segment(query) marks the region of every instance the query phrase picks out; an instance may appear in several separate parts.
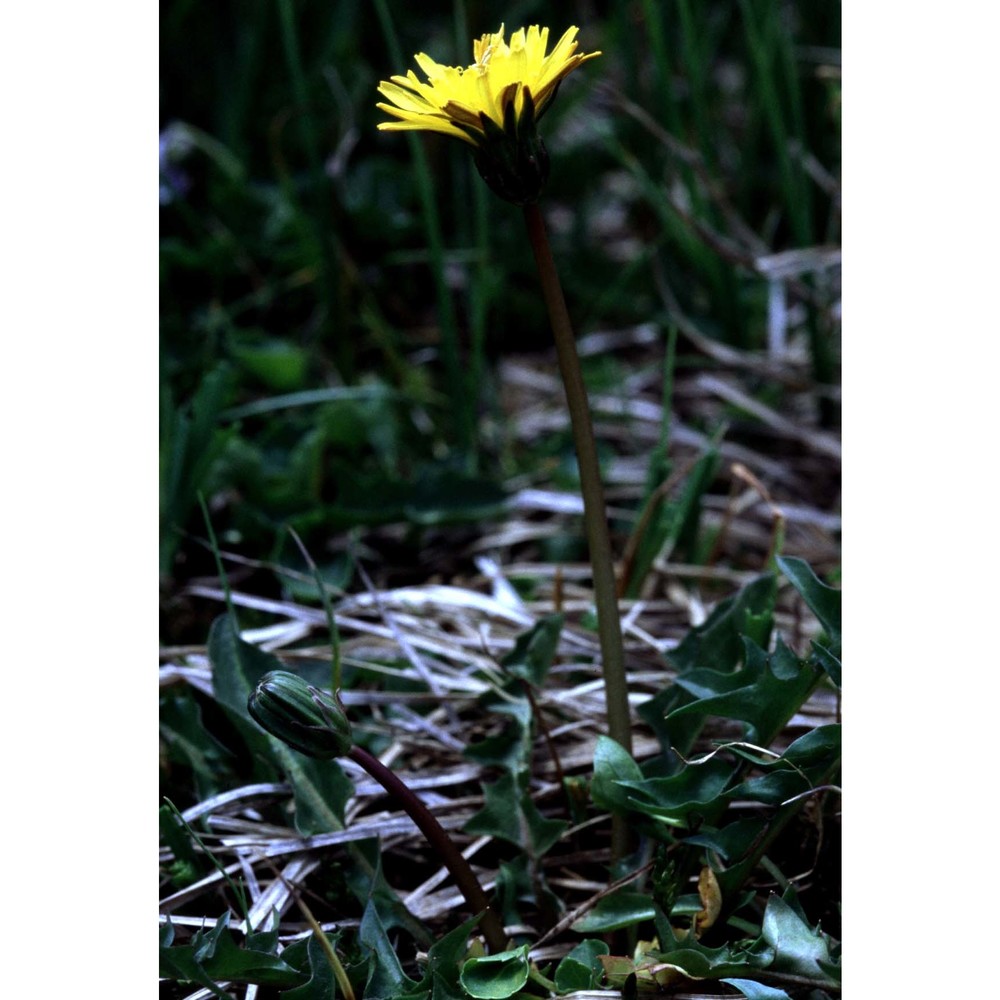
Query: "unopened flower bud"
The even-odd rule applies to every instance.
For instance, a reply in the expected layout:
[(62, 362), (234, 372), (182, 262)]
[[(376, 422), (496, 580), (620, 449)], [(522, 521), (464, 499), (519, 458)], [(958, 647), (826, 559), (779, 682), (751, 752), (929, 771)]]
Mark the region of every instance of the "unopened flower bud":
[(296, 675), (285, 671), (271, 671), (261, 678), (248, 700), (248, 710), (253, 719), (266, 731), (301, 753), (314, 758), (330, 759), (345, 755), (353, 744), (351, 728), (339, 699), (325, 694)]

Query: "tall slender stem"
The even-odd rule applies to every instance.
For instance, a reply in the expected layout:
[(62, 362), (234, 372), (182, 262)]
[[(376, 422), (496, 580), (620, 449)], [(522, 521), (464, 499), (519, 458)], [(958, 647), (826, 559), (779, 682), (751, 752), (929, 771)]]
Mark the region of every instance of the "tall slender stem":
[[(609, 735), (631, 754), (632, 748), (631, 728), (624, 663), (623, 646), (605, 501), (586, 389), (583, 380), (572, 327), (541, 212), (537, 204), (524, 205), (524, 214), (550, 320), (570, 414), (584, 505), (584, 518), (590, 556), (605, 688)], [(628, 841), (627, 827), (620, 821), (613, 825), (612, 858), (621, 858)]]
[(395, 798), (418, 827), (447, 868), (474, 913), (482, 913), (480, 923), (491, 952), (498, 953), (505, 949), (507, 940), (502, 924), (470, 866), (427, 807), (399, 777), (369, 752), (354, 744), (346, 755), (361, 766)]

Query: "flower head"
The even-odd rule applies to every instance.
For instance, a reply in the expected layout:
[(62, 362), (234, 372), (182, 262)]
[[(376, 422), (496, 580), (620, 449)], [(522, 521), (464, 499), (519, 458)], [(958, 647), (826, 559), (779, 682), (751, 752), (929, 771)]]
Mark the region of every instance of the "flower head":
[(262, 728), (294, 749), (308, 756), (320, 759), (330, 759), (345, 755), (352, 746), (351, 728), (339, 700), (326, 695), (308, 684), (297, 675), (284, 671), (272, 671), (265, 674), (258, 682), (248, 701), (248, 712)]
[(576, 53), (578, 27), (570, 27), (547, 55), (549, 30), (536, 25), (514, 32), (507, 43), (504, 38), (504, 27), (473, 42), (474, 62), (466, 68), (441, 65), (422, 52), (414, 57), (428, 79), (423, 83), (412, 70), (379, 84), (379, 92), (392, 103), (378, 103), (378, 107), (399, 119), (378, 125), (381, 130), (430, 130), (454, 137), (473, 145), (477, 168), (493, 189), (509, 200), (521, 204), (537, 199), (548, 173), (548, 156), (536, 130), (536, 122), (549, 107), (563, 78), (582, 63), (601, 53)]

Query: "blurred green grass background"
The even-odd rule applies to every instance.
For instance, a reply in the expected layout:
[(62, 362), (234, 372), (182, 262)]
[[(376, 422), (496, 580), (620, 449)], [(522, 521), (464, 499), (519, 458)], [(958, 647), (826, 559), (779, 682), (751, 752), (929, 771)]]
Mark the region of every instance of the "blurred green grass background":
[[(840, 4), (769, 0), (633, 0), (547, 3), (246, 0), (208, 4), (179, 0), (162, 8), (160, 117), (161, 287), (161, 579), (168, 588), (210, 567), (209, 557), (191, 538), (205, 534), (197, 495), (208, 497), (222, 546), (279, 562), (293, 550), (285, 528), (292, 525), (309, 545), (353, 527), (400, 521), (417, 525), (478, 520), (501, 508), (505, 481), (533, 459), (506, 451), (496, 367), (506, 354), (549, 349), (551, 342), (519, 211), (493, 197), (479, 180), (465, 146), (442, 137), (378, 132), (377, 82), (410, 69), (418, 50), (453, 65), (470, 63), (472, 37), (540, 22), (557, 38), (572, 23), (580, 26), (580, 49), (604, 54), (565, 81), (541, 128), (553, 162), (544, 204), (577, 333), (648, 326), (665, 343), (674, 328), (750, 353), (768, 350), (769, 281), (756, 261), (778, 253), (840, 245)], [(838, 333), (819, 273), (797, 276), (802, 317), (796, 329), (816, 382), (834, 385), (838, 378)], [(835, 396), (820, 395), (820, 424), (836, 430)], [(587, 377), (613, 379), (616, 371), (596, 360)], [(773, 405), (780, 387), (760, 387)], [(326, 561), (323, 569), (337, 582), (337, 565)]]

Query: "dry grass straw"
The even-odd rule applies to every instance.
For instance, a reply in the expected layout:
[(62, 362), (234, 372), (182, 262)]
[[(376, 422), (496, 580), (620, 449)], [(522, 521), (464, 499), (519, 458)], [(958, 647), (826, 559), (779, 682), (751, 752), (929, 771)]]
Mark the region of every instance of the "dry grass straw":
[[(548, 564), (540, 558), (540, 542), (578, 529), (580, 499), (541, 478), (512, 482), (508, 516), (500, 523), (486, 524), (456, 552), (446, 532), (428, 546), (449, 546), (453, 573), (400, 587), (370, 580), (366, 591), (341, 596), (335, 609), (343, 663), (419, 683), (419, 690), (389, 694), (374, 684), (342, 695), (350, 715), (390, 741), (382, 757), (420, 795), (461, 846), (488, 892), (495, 880), (489, 838), (463, 835), (465, 821), (483, 805), (480, 783), (494, 778), (462, 757), (463, 748), (499, 730), (500, 720), (482, 711), (475, 699), (502, 680), (497, 663), (527, 628), (557, 607), (568, 617), (547, 685), (535, 695), (562, 769), (568, 775), (589, 775), (597, 735), (607, 730), (597, 637), (579, 623), (591, 606), (588, 564)], [(839, 566), (839, 446), (830, 433), (813, 427), (814, 400), (804, 358), (784, 357), (784, 385), (800, 385), (781, 414), (748, 398), (761, 361), (727, 347), (725, 364), (709, 375), (677, 375), (671, 433), (675, 469), (691, 460), (707, 442), (702, 428), (721, 421), (730, 407), (731, 431), (721, 444), (722, 473), (705, 503), (704, 522), (724, 529), (708, 566), (657, 560), (644, 583), (642, 599), (621, 601), (630, 702), (635, 722), (635, 755), (639, 761), (658, 752), (658, 743), (635, 715), (635, 708), (670, 682), (664, 655), (723, 598), (764, 569), (774, 535), (776, 510), (784, 518), (785, 554), (803, 556), (821, 573)], [(348, 760), (341, 764), (354, 784), (345, 830), (303, 838), (290, 826), (265, 822), (259, 809), (290, 797), (286, 784), (247, 785), (194, 805), (183, 815), (203, 823), (204, 839), (231, 877), (243, 879), (250, 902), (250, 926), (259, 929), (274, 910), (281, 915), (281, 938), (287, 942), (310, 932), (295, 906), (293, 886), (307, 898), (312, 873), (341, 857), (348, 842), (379, 836), (384, 857), (406, 859), (408, 866), (395, 865), (395, 888), (416, 917), (450, 927), (463, 901), (443, 870), (434, 867), (411, 820), (387, 800), (382, 789)], [(617, 451), (607, 470), (609, 503), (623, 521), (632, 520), (644, 487), (647, 459), (659, 437), (662, 412), (658, 399), (660, 371), (643, 329), (592, 335), (580, 342), (584, 352), (605, 350), (609, 336), (630, 361), (624, 393), (592, 397), (598, 436)], [(567, 423), (549, 358), (531, 356), (507, 359), (501, 375), (512, 447), (525, 446)], [(301, 660), (329, 659), (325, 614), (315, 607), (235, 589), (233, 603), (272, 618), (274, 623), (243, 636), (280, 655), (291, 670)], [(585, 912), (608, 888), (593, 876), (608, 840), (599, 820), (568, 832), (543, 861), (546, 878), (572, 912)], [(212, 925), (223, 908), (221, 874), (215, 873), (161, 900), (161, 918), (192, 928)], [(161, 685), (187, 684), (210, 697), (211, 673), (204, 648), (163, 649)], [(566, 809), (550, 752), (539, 734), (533, 761), (531, 794), (543, 814), (563, 816)], [(804, 649), (812, 626), (790, 587), (782, 587), (776, 625), (793, 647)], [(784, 739), (837, 717), (833, 694), (820, 690), (790, 723)], [(570, 948), (569, 939), (551, 940), (544, 926), (524, 929), (547, 942), (538, 957), (556, 957)], [(190, 587), (193, 599), (222, 602), (218, 586)], [(511, 580), (533, 580), (532, 599), (524, 600)], [(395, 567), (368, 565), (370, 573), (385, 581)], [(585, 833), (591, 836), (585, 853), (576, 847)], [(398, 881), (400, 871), (413, 871), (413, 882)], [(322, 926), (349, 926), (347, 918)]]

